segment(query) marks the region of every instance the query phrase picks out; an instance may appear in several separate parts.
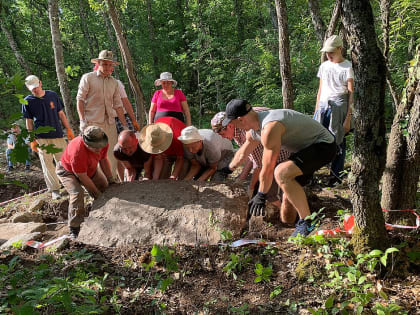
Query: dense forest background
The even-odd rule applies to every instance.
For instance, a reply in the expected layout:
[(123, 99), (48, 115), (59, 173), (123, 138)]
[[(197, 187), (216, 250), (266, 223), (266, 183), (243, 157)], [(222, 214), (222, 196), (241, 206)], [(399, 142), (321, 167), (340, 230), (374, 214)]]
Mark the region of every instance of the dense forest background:
[[(155, 88), (153, 83), (162, 71), (170, 71), (187, 97), (193, 118), (193, 124), (200, 127), (208, 127), (210, 115), (223, 109), (226, 103), (233, 97), (247, 98), (254, 106), (282, 107), (282, 96), (279, 57), (278, 31), (275, 1), (172, 0), (164, 1), (140, 0), (113, 1), (119, 15), (119, 19), (133, 59), (135, 73), (143, 91), (147, 110)], [(2, 30), (0, 37), (2, 52), (0, 56), (0, 76), (3, 81), (25, 77), (29, 71), (42, 79), (44, 88), (60, 92), (55, 67), (47, 0), (3, 0), (0, 8)], [(115, 34), (104, 3), (93, 0), (61, 0), (59, 4), (60, 29), (64, 55), (64, 63), (71, 96), (74, 103), (78, 84), (82, 74), (92, 70), (91, 58), (96, 58), (101, 49), (111, 49), (116, 53), (118, 61), (122, 61)], [(293, 83), (294, 109), (311, 115), (314, 109), (318, 85), (317, 70), (321, 61), (320, 51), (321, 43), (313, 24), (308, 4), (306, 0), (286, 1), (290, 46), (290, 55)], [(408, 63), (414, 57), (416, 45), (420, 42), (420, 2), (407, 0), (391, 1), (387, 34), (389, 41), (388, 66), (392, 81), (398, 96), (405, 85)], [(20, 105), (15, 97), (3, 95), (0, 105), (0, 118), (5, 120), (11, 113), (20, 111)], [(380, 1), (371, 1), (374, 13), (378, 45), (384, 49)], [(318, 2), (321, 20), (327, 27), (336, 1), (324, 0)], [(129, 88), (128, 78), (121, 65), (115, 69), (115, 76), (120, 78), (125, 85), (133, 104), (134, 100)], [(390, 122), (395, 112), (393, 100), (387, 91), (386, 104), (386, 119)], [(27, 95), (28, 91), (22, 85), (17, 94)], [(16, 51), (23, 57), (18, 63)], [(336, 29), (336, 33), (343, 29), (340, 23)], [(77, 120), (76, 113), (67, 113)]]

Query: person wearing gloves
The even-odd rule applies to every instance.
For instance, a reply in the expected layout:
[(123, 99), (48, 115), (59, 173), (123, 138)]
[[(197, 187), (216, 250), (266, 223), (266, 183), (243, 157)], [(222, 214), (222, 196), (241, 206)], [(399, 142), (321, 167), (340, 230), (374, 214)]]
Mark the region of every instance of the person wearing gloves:
[[(73, 139), (74, 135), (63, 110), (64, 106), (60, 98), (55, 92), (48, 90), (44, 90), (42, 86), (42, 82), (36, 75), (29, 75), (25, 80), (25, 85), (32, 94), (25, 97), (27, 104), (22, 104), (22, 112), (26, 122), (26, 127), (28, 131), (33, 131), (40, 127), (44, 127), (48, 126), (55, 129), (45, 133), (40, 133), (36, 134), (36, 139), (30, 143), (31, 149), (36, 152), (38, 152), (42, 168), (45, 181), (48, 189), (52, 194), (53, 200), (61, 198), (59, 190), (61, 186), (55, 171), (53, 160), (54, 159), (56, 163), (60, 160), (62, 153), (67, 144), (63, 136), (64, 136), (60, 121), (66, 129), (67, 133), (67, 137), (69, 141)], [(62, 151), (55, 153), (48, 153), (42, 146), (53, 145)]]
[(58, 177), (69, 194), (68, 223), (70, 234), (73, 238), (77, 237), (80, 230), (80, 226), (83, 221), (85, 216), (84, 199), (84, 187), (93, 198), (97, 199), (106, 188), (111, 184), (115, 183), (112, 174), (109, 161), (107, 157), (107, 153), (109, 145), (107, 136), (103, 130), (96, 126), (89, 126), (84, 129), (83, 133), (72, 140), (65, 149), (60, 162), (57, 163), (56, 170)]
[[(119, 91), (120, 87), (116, 79), (111, 76), (113, 72), (114, 66), (120, 64), (113, 60), (113, 55), (112, 51), (102, 50), (99, 54), (98, 58), (91, 59), (92, 63), (98, 64), (98, 70), (83, 75), (79, 84), (77, 96), (77, 109), (80, 121), (80, 130), (83, 131), (88, 126), (92, 125), (97, 126), (104, 130), (108, 137), (111, 148), (113, 148), (117, 142), (117, 132), (115, 124), (115, 117), (117, 116), (122, 124), (123, 128), (128, 130), (128, 126), (124, 116), (123, 105)], [(111, 170), (114, 177), (117, 178), (117, 161), (114, 156), (112, 150), (108, 150), (108, 159), (111, 165)]]
[[(296, 228), (292, 236), (302, 235), (307, 236), (313, 228), (310, 220), (306, 218), (311, 214), (303, 186), (311, 179), (314, 172), (332, 161), (336, 153), (336, 144), (334, 138), (330, 132), (318, 122), (303, 114), (289, 109), (282, 109), (272, 110), (256, 113), (245, 99), (233, 99), (226, 106), (226, 117), (222, 123), (222, 127), (232, 123), (235, 127), (251, 131), (247, 142), (236, 153), (229, 165), (230, 170), (235, 169), (261, 142), (263, 146), (262, 167), (259, 179), (260, 183), (258, 192), (249, 202), (249, 214), (255, 216), (265, 215), (265, 206), (268, 192), (273, 182), (273, 177), (283, 192), (282, 208), (285, 204), (284, 199), (288, 199), (298, 213), (300, 219), (296, 224)], [(280, 151), (283, 147), (293, 154), (287, 160), (275, 166)]]
[(321, 51), (325, 52), (328, 60), (322, 63), (318, 71), (317, 75), (320, 79), (314, 116), (313, 118), (325, 126), (335, 137), (338, 148), (337, 154), (331, 164), (330, 175), (328, 186), (333, 186), (334, 184), (342, 182), (346, 150), (346, 143), (345, 134), (349, 132), (351, 121), (354, 85), (354, 75), (351, 62), (345, 59), (342, 54), (343, 48), (343, 41), (339, 36), (333, 35), (326, 40)]
[(177, 87), (177, 81), (172, 78), (172, 74), (169, 72), (164, 72), (160, 74), (160, 78), (155, 81), (154, 85), (157, 86), (161, 85), (162, 89), (156, 91), (152, 97), (149, 115), (149, 124), (154, 123), (158, 118), (170, 116), (178, 119), (188, 126), (191, 126), (191, 116), (186, 98), (182, 91), (173, 87)]
[(226, 167), (234, 156), (234, 152), (232, 144), (229, 140), (223, 138), (209, 129), (202, 129), (198, 130), (195, 126), (189, 126), (182, 130), (181, 135), (177, 138), (184, 144), (185, 154), (185, 159), (189, 161), (190, 165), (189, 170), (184, 179), (187, 180), (197, 179), (199, 181), (205, 181), (209, 179), (217, 181), (223, 180), (227, 177), (226, 173), (222, 172), (222, 169)]

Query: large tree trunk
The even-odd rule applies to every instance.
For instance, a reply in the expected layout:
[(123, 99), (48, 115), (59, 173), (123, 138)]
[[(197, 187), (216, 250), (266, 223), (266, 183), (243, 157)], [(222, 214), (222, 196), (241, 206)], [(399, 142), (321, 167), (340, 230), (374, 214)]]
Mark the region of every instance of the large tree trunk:
[[(403, 93), (401, 102), (397, 108), (397, 112), (394, 118), (389, 141), (387, 153), (387, 160), (383, 178), (382, 195), (381, 201), (383, 208), (390, 210), (409, 209), (414, 209), (416, 206), (416, 194), (420, 171), (420, 68), (420, 47), (419, 45), (415, 61), (409, 72), (409, 76), (406, 87)], [(391, 213), (387, 216), (389, 220), (393, 220), (401, 218), (401, 213)]]
[(393, 100), (394, 105), (394, 109), (396, 109), (398, 105), (399, 101), (397, 93), (393, 84), (389, 70), (389, 40), (390, 18), (390, 10), (391, 0), (380, 0), (381, 19), (382, 23), (381, 25), (382, 29), (383, 45), (383, 53), (387, 70), (386, 76), (387, 82), (388, 87)]
[(0, 26), (5, 35), (12, 50), (19, 64), (24, 70), (27, 76), (31, 74), (31, 70), (28, 64), (24, 58), (21, 54), (14, 38), (12, 33), (10, 32), (5, 23), (5, 22), (1, 16), (0, 17)]
[[(341, 14), (341, 6), (342, 0), (337, 0), (334, 7), (331, 19), (330, 20), (328, 27), (324, 35), (324, 41), (329, 37), (333, 35), (335, 30), (337, 27)], [(324, 51), (321, 55), (321, 62), (323, 62), (327, 60), (327, 58), (325, 53)]]
[(353, 49), (352, 56), (355, 78), (354, 112), (355, 118), (354, 150), (350, 182), (355, 220), (355, 228), (352, 240), (357, 252), (369, 248), (378, 248), (382, 249), (387, 246), (387, 234), (385, 228), (385, 223), (379, 200), (379, 181), (384, 170), (386, 141), (385, 140), (384, 105), (385, 85), (385, 64), (383, 56), (377, 45), (372, 8), (367, 0), (342, 0), (342, 17), (344, 26), (348, 31)]
[(288, 109), (293, 109), (293, 94), (292, 75), (290, 59), (290, 47), (289, 42), (288, 21), (286, 8), (286, 4), (285, 0), (275, 0), (276, 10), (278, 23), (279, 47), (279, 53), (280, 71), (282, 83), (283, 108)]
[(67, 81), (67, 77), (65, 71), (63, 52), (63, 49), (61, 40), (61, 36), (59, 28), (58, 3), (58, 0), (48, 0), (48, 6), (49, 18), (51, 30), (52, 42), (52, 46), (53, 46), (56, 71), (62, 97), (68, 120), (70, 125), (74, 128), (77, 126), (73, 115), (74, 111), (71, 95), (68, 86)]
[(311, 16), (312, 22), (314, 26), (316, 34), (320, 42), (321, 48), (322, 46), (324, 41), (326, 29), (326, 27), (321, 15), (319, 5), (319, 1), (317, 0), (308, 0), (308, 5)]
[(157, 45), (155, 36), (153, 19), (152, 12), (152, 0), (148, 0), (146, 1), (147, 9), (147, 16), (149, 31), (149, 38), (152, 48), (153, 68), (155, 77), (159, 77), (159, 62), (156, 49)]
[(114, 29), (121, 53), (123, 64), (127, 74), (130, 84), (132, 90), (135, 97), (136, 109), (139, 120), (140, 128), (146, 122), (144, 108), (145, 110), (145, 100), (143, 92), (137, 80), (133, 65), (131, 54), (126, 40), (122, 32), (122, 29), (118, 18), (117, 13), (112, 0), (106, 0), (108, 7), (108, 12)]

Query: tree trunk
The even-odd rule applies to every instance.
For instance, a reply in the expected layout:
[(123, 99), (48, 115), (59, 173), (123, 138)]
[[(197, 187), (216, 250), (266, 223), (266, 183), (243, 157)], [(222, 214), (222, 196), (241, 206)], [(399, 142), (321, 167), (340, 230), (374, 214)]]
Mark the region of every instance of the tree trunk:
[(69, 123), (73, 127), (71, 128), (76, 128), (77, 124), (76, 123), (73, 115), (74, 111), (72, 100), (69, 88), (67, 82), (67, 77), (65, 71), (63, 52), (63, 49), (61, 40), (61, 36), (59, 28), (58, 3), (58, 0), (48, 0), (48, 6), (49, 18), (51, 30), (52, 42), (54, 53), (55, 64), (57, 76), (64, 105)]
[[(384, 209), (392, 210), (409, 209), (414, 209), (416, 206), (416, 194), (420, 171), (420, 68), (420, 45), (417, 51), (416, 59), (409, 71), (409, 76), (406, 87), (403, 92), (402, 98), (393, 121), (387, 152), (386, 166), (384, 171), (381, 202)], [(397, 212), (388, 214), (387, 219), (393, 221), (403, 216)]]
[(292, 76), (290, 58), (289, 34), (288, 29), (288, 21), (287, 17), (286, 4), (285, 0), (275, 0), (276, 10), (278, 23), (279, 47), (280, 75), (281, 73), (282, 85), (283, 108), (288, 109), (293, 109), (293, 93)]
[(316, 34), (320, 42), (321, 47), (322, 47), (324, 40), (325, 36), (326, 28), (324, 21), (322, 19), (319, 6), (319, 1), (317, 0), (308, 0), (308, 5), (311, 16), (312, 22), (314, 26)]
[(97, 56), (98, 51), (96, 51), (92, 42), (92, 39), (90, 35), (87, 23), (87, 18), (85, 13), (86, 11), (86, 0), (79, 0), (79, 10), (81, 25), (82, 32), (86, 41), (87, 41), (91, 58), (96, 58)]
[(384, 170), (386, 141), (385, 136), (384, 107), (385, 83), (385, 64), (383, 56), (377, 44), (372, 9), (368, 0), (342, 0), (342, 13), (343, 23), (348, 32), (353, 49), (352, 58), (355, 77), (354, 112), (355, 120), (354, 149), (352, 167), (352, 175), (350, 179), (350, 189), (352, 194), (353, 210), (355, 217), (355, 230), (351, 240), (357, 253), (368, 248), (375, 248), (384, 249), (387, 245), (387, 234), (385, 228), (385, 223), (379, 200), (379, 181)]
[(147, 15), (149, 31), (149, 38), (152, 48), (153, 68), (155, 77), (159, 77), (159, 62), (156, 49), (157, 45), (156, 44), (156, 40), (155, 36), (153, 19), (152, 14), (152, 2), (151, 0), (147, 0)]
[(126, 40), (122, 32), (122, 29), (118, 18), (117, 13), (112, 0), (106, 0), (108, 7), (108, 12), (114, 29), (121, 53), (123, 64), (127, 74), (130, 84), (132, 90), (135, 97), (136, 108), (137, 114), (139, 117), (139, 124), (141, 128), (146, 121), (145, 118), (145, 114), (144, 110), (145, 106), (145, 100), (143, 92), (137, 80), (133, 65), (130, 51)]
[[(114, 56), (118, 56), (117, 49), (115, 45), (115, 39), (113, 30), (112, 26), (111, 26), (107, 15), (105, 11), (101, 10), (100, 12), (102, 16), (105, 23), (106, 28), (109, 42), (110, 42), (110, 49), (113, 53)], [(118, 67), (114, 67), (114, 74), (115, 78), (119, 79), (119, 74)], [(137, 115), (137, 119), (139, 119), (138, 113)]]
[(28, 64), (24, 58), (21, 54), (12, 33), (9, 31), (6, 25), (4, 20), (0, 17), (0, 26), (5, 35), (12, 50), (19, 64), (24, 70), (27, 76), (28, 75), (32, 75), (31, 70)]
[(397, 93), (393, 84), (389, 70), (389, 40), (390, 18), (390, 10), (391, 0), (380, 0), (381, 19), (382, 23), (381, 25), (382, 29), (383, 43), (383, 53), (387, 69), (386, 75), (386, 79), (389, 90), (393, 100), (395, 110), (398, 107), (399, 101)]
[[(334, 7), (331, 19), (328, 26), (327, 30), (325, 33), (324, 41), (329, 37), (333, 35), (335, 30), (337, 27), (341, 14), (341, 12), (340, 14), (342, 0), (337, 0)], [(325, 53), (324, 51), (321, 55), (321, 62), (323, 62), (327, 60), (327, 58)]]

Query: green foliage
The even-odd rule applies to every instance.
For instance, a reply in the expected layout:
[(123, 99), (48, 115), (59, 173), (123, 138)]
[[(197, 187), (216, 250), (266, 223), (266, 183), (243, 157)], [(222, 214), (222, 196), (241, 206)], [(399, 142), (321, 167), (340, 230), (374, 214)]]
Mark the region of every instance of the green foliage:
[(267, 267), (263, 267), (263, 265), (261, 264), (255, 264), (255, 267), (254, 272), (255, 272), (257, 276), (254, 281), (254, 283), (258, 283), (262, 281), (265, 282), (269, 282), (273, 272), (272, 267), (271, 265)]
[(230, 254), (230, 260), (223, 269), (223, 271), (227, 273), (226, 274), (229, 278), (230, 274), (234, 278), (232, 279), (237, 280), (237, 275), (242, 272), (246, 265), (251, 261), (251, 257), (248, 256), (246, 252), (242, 252), (238, 254), (240, 255), (233, 253)]

